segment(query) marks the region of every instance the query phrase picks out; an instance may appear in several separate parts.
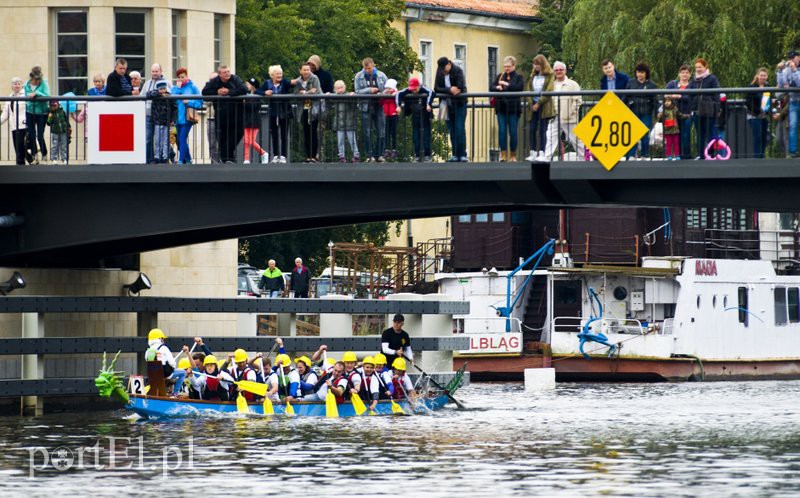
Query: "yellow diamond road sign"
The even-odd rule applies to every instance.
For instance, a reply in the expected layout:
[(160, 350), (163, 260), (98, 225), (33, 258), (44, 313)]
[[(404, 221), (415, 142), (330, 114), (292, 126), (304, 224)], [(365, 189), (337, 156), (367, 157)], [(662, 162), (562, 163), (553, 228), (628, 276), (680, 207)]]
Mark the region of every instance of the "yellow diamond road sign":
[(613, 92), (609, 90), (585, 116), (574, 129), (575, 134), (592, 154), (609, 172), (618, 162), (650, 130), (636, 116)]

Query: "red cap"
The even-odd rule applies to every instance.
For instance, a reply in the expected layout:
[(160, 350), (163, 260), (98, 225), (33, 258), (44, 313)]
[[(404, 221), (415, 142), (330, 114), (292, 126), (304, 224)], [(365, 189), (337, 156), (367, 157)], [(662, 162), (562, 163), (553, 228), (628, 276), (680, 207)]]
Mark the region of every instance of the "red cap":
[(421, 84), (419, 79), (415, 77), (413, 77), (409, 79), (408, 86), (410, 88), (419, 88)]

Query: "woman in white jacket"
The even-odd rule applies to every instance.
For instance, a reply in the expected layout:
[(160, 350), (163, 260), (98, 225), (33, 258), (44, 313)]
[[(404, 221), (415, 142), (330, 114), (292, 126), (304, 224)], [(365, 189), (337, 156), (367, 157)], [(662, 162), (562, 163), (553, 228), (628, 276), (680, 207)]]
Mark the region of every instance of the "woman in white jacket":
[[(25, 143), (27, 129), (25, 117), (26, 117), (26, 109), (24, 101), (10, 101), (5, 103), (0, 118), (0, 124), (4, 123), (8, 120), (16, 153), (16, 165), (24, 165), (27, 154)], [(12, 92), (9, 97), (25, 97), (23, 89), (23, 81), (17, 76), (12, 79)]]

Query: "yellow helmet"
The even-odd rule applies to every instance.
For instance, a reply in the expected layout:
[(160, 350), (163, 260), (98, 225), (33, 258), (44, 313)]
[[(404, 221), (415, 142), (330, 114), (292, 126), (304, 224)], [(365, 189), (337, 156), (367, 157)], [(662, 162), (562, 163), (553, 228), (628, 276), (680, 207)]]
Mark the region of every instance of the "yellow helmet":
[(312, 365), (312, 361), (306, 356), (302, 356), (294, 359), (295, 363), (301, 363), (299, 362), (305, 363), (309, 369)]
[(374, 360), (372, 356), (367, 356), (362, 360), (362, 364), (369, 364), (374, 366), (375, 364)]
[(399, 357), (394, 360), (392, 364), (392, 368), (395, 369), (399, 370), (406, 371), (406, 363), (405, 359)]
[(327, 365), (332, 366), (333, 366), (336, 364), (337, 360), (331, 357), (328, 357), (326, 361)]
[(344, 353), (342, 360), (344, 362), (358, 362), (357, 357), (355, 353), (351, 351), (349, 351)]
[(276, 358), (276, 365), (286, 367), (291, 365), (291, 361), (290, 357), (286, 354), (279, 354)]
[(217, 358), (213, 355), (207, 355), (204, 359), (203, 363), (204, 367), (206, 365), (213, 364), (217, 364), (218, 362)]
[(380, 353), (377, 354), (373, 356), (373, 360), (375, 365), (384, 365), (388, 362), (384, 354)]
[(234, 352), (234, 362), (239, 363), (248, 361), (247, 353), (242, 349), (236, 349)]
[(177, 368), (180, 370), (185, 370), (193, 367), (192, 366), (191, 363), (189, 359), (184, 357), (179, 360)]
[(150, 331), (148, 335), (148, 341), (151, 341), (157, 339), (164, 339), (168, 338), (166, 336), (161, 329), (155, 328)]

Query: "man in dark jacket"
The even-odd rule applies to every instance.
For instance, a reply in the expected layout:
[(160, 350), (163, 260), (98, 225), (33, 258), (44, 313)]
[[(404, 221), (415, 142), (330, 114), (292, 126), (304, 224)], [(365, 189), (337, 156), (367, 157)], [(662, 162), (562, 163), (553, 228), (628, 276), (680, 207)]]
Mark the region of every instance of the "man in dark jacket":
[(310, 279), (310, 273), (308, 268), (303, 263), (302, 259), (298, 257), (295, 261), (296, 266), (292, 271), (290, 279), (290, 287), (294, 294), (294, 298), (308, 298)]
[(131, 96), (133, 88), (130, 77), (128, 76), (127, 71), (128, 64), (126, 59), (120, 58), (116, 60), (115, 70), (108, 75), (106, 83), (106, 95), (114, 97)]
[(603, 90), (624, 90), (628, 87), (629, 79), (628, 75), (625, 74), (616, 70), (613, 62), (609, 59), (606, 59), (601, 62), (601, 67), (604, 74), (600, 80), (600, 88)]
[(438, 68), (435, 80), (434, 89), (437, 94), (448, 94), (446, 101), (448, 116), (447, 124), (450, 137), (453, 155), (448, 162), (468, 162), (466, 151), (466, 136), (465, 125), (467, 110), (467, 99), (462, 94), (467, 92), (465, 76), (463, 70), (446, 57), (441, 57), (437, 62)]
[(247, 89), (243, 81), (237, 76), (233, 74), (228, 66), (222, 65), (218, 71), (218, 76), (208, 81), (202, 91), (202, 95), (225, 97), (214, 101), (220, 158), (222, 163), (234, 163), (236, 158), (236, 148), (243, 135), (243, 114), (242, 110), (243, 100), (236, 98), (248, 94)]

